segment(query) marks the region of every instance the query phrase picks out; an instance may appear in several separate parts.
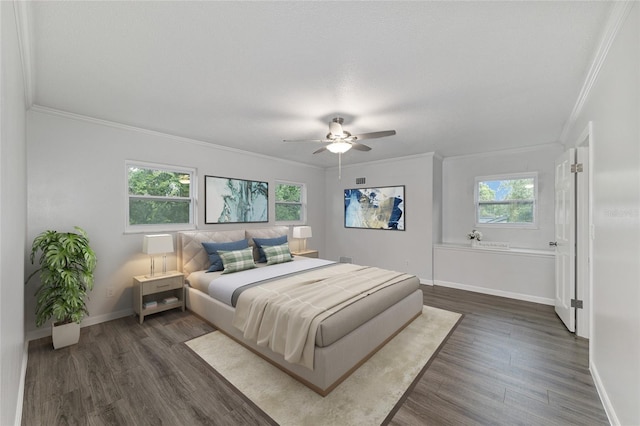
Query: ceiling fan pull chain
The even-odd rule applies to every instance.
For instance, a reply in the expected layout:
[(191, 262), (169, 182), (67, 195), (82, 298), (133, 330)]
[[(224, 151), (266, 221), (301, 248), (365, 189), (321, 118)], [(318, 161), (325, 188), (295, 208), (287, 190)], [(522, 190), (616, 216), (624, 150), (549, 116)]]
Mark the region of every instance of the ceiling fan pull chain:
[(339, 180), (341, 180), (341, 161), (342, 153), (337, 154), (339, 155)]

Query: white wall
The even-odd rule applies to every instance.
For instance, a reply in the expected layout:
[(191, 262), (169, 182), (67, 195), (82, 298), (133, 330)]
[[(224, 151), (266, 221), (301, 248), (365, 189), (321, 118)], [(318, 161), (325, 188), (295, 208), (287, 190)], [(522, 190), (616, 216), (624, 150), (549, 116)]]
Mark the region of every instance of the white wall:
[[(482, 232), (485, 241), (507, 241), (513, 247), (536, 249), (548, 249), (548, 242), (554, 240), (554, 161), (562, 152), (561, 144), (553, 144), (523, 149), (444, 158), (443, 167), (443, 242), (452, 243), (468, 243), (466, 236), (474, 227)], [(539, 225), (537, 229), (524, 229), (502, 228), (475, 225), (474, 183), (477, 176), (487, 176), (523, 172), (538, 172), (538, 221)]]
[(549, 250), (537, 250), (521, 249), (499, 250), (473, 248), (466, 244), (443, 244), (434, 246), (434, 284), (437, 285), (550, 305), (554, 305), (555, 299), (555, 261), (554, 252)]
[[(445, 158), (443, 162), (442, 196), (443, 206), (442, 246), (437, 249), (434, 258), (434, 283), (439, 285), (547, 304), (554, 304), (554, 273), (553, 252), (549, 250), (548, 242), (554, 240), (554, 164), (556, 157), (562, 153), (562, 146), (557, 143), (521, 149)], [(476, 177), (518, 173), (538, 172), (538, 196), (537, 211), (538, 225), (535, 229), (494, 227), (475, 224), (474, 186)], [(521, 248), (530, 250), (511, 255), (495, 250), (470, 251), (466, 236), (473, 228), (483, 232), (483, 240), (508, 242), (512, 248)], [(526, 279), (521, 279), (521, 271), (530, 271), (534, 274)], [(535, 253), (542, 250), (549, 253)], [(466, 265), (463, 271), (460, 264)]]
[(0, 425), (18, 424), (21, 417), (20, 402), (22, 400), (24, 359), (24, 269), (26, 218), (26, 120), (25, 89), (13, 2), (2, 1), (0, 5), (1, 31), (0, 116), (0, 236), (0, 326)]
[[(425, 283), (431, 283), (432, 275), (433, 200), (433, 154), (421, 155), (347, 166), (342, 168), (342, 178), (338, 179), (338, 168), (327, 169), (325, 184), (326, 191), (325, 224), (327, 233), (325, 242), (326, 250), (321, 256), (335, 261), (344, 256), (352, 259), (353, 263), (380, 267), (415, 274)], [(344, 189), (362, 187), (391, 186), (405, 185), (405, 231), (393, 231), (344, 228)], [(354, 180), (359, 177), (366, 177), (366, 184), (357, 186)]]
[[(28, 242), (44, 229), (71, 230), (75, 224), (87, 230), (98, 259), (95, 287), (88, 300), (89, 317), (85, 318), (85, 325), (132, 313), (132, 276), (148, 273), (148, 257), (141, 253), (143, 234), (124, 234), (126, 204), (125, 181), (125, 160), (130, 159), (149, 162), (196, 167), (198, 176), (198, 229), (242, 229), (242, 225), (204, 225), (204, 174), (269, 181), (272, 198), (275, 180), (282, 179), (289, 181), (306, 183), (309, 194), (307, 222), (313, 227), (314, 235), (322, 236), (324, 232), (324, 170), (317, 168), (216, 147), (209, 144), (183, 140), (164, 135), (53, 114), (36, 108), (28, 113), (29, 134), (28, 139)], [(34, 330), (34, 300), (32, 295), (37, 283), (29, 285), (26, 307), (27, 330)], [(275, 206), (271, 203), (269, 217), (271, 223), (247, 224), (248, 228), (274, 225)], [(322, 237), (309, 239), (309, 246), (324, 250)], [(176, 255), (168, 257), (168, 268), (176, 269)], [(108, 287), (113, 287), (114, 297), (107, 298)], [(40, 335), (33, 332), (30, 337)], [(34, 269), (29, 265), (28, 272)]]
[[(434, 185), (439, 185), (442, 196), (442, 217), (441, 236), (434, 231), (434, 284), (466, 290), (546, 304), (554, 304), (554, 272), (553, 251), (549, 249), (548, 242), (554, 240), (554, 164), (556, 157), (562, 153), (562, 146), (557, 143), (527, 148), (445, 158), (442, 163), (442, 180), (434, 179)], [(538, 203), (537, 208), (538, 226), (534, 229), (525, 229), (476, 226), (475, 219), (474, 186), (476, 177), (518, 173), (538, 172)], [(509, 242), (513, 250), (506, 252), (498, 250), (472, 249), (466, 235), (474, 228), (482, 231), (485, 241), (498, 241)]]
[(612, 422), (627, 425), (640, 425), (640, 178), (640, 4), (633, 3), (632, 9), (610, 48), (596, 81), (567, 139), (568, 148), (573, 146), (589, 122), (593, 120), (593, 188), (593, 221), (595, 225), (595, 238), (593, 242), (592, 324), (590, 344), (590, 361), (593, 374)]
[(433, 214), (432, 219), (432, 230), (433, 234), (432, 239), (434, 244), (442, 243), (443, 225), (443, 159), (437, 155), (434, 155), (433, 160), (433, 183), (432, 188), (433, 192), (432, 197), (432, 208)]

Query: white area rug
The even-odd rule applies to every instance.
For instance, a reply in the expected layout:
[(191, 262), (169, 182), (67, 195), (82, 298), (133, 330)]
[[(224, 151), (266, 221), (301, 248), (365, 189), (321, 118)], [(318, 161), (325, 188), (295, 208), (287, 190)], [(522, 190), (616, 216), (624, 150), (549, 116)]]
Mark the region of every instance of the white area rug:
[(457, 323), (461, 315), (440, 309), (424, 306), (422, 315), (415, 320), (328, 395), (322, 397), (218, 331), (201, 336), (185, 343), (198, 355), (280, 425), (380, 425), (388, 415)]

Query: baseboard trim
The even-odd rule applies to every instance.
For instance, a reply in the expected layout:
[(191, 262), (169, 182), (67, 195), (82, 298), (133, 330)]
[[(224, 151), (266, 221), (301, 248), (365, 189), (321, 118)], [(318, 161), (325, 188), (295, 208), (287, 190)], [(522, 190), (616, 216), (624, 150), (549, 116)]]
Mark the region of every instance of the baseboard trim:
[[(118, 311), (96, 316), (92, 316), (86, 317), (81, 323), (81, 328), (117, 319), (131, 315), (133, 315), (133, 308), (129, 308), (124, 310)], [(27, 342), (49, 336), (51, 335), (51, 326), (42, 326), (44, 327), (27, 332), (26, 337)]]
[(419, 278), (420, 284), (423, 285), (433, 286), (434, 284), (433, 280), (423, 279), (424, 278)]
[(604, 408), (606, 414), (611, 425), (620, 425), (620, 422), (617, 416), (606, 391), (595, 365), (591, 360), (589, 364), (589, 369), (599, 396)]
[(21, 426), (22, 414), (24, 399), (24, 394), (26, 383), (26, 374), (28, 362), (28, 352), (29, 342), (25, 340), (23, 348), (23, 353), (18, 393), (16, 412), (14, 426)]
[(500, 290), (451, 282), (438, 280), (433, 280), (434, 285), (458, 289), (467, 291), (503, 297), (536, 303), (553, 306), (555, 305), (555, 301), (552, 299), (536, 296)]

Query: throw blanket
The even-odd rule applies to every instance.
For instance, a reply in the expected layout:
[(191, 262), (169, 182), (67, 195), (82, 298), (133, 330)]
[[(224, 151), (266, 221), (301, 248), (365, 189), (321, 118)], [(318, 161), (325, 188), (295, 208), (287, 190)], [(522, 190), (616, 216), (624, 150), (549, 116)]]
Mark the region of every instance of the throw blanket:
[(406, 274), (372, 267), (366, 267), (350, 264), (338, 264), (324, 268), (304, 273), (248, 289), (240, 295), (232, 324), (243, 332), (244, 337), (262, 346), (267, 346), (273, 351), (283, 355), (286, 361), (301, 364), (308, 368), (313, 369), (315, 337), (320, 322), (341, 309), (374, 292), (410, 277)]

